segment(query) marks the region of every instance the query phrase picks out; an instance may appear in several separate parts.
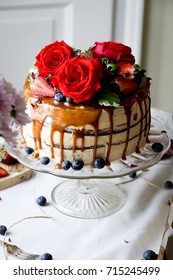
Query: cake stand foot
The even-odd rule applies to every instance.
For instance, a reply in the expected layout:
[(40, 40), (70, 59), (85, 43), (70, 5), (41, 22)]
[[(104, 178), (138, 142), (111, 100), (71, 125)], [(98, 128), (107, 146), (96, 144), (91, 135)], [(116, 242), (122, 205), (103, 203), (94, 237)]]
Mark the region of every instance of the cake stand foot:
[(110, 182), (107, 180), (93, 180), (87, 179), (89, 180), (67, 180), (60, 183), (54, 188), (51, 195), (52, 197), (52, 202), (54, 206), (61, 212), (70, 216), (81, 218), (98, 218), (102, 217), (107, 216), (116, 212), (124, 205), (125, 201), (125, 195), (123, 191), (112, 182)]

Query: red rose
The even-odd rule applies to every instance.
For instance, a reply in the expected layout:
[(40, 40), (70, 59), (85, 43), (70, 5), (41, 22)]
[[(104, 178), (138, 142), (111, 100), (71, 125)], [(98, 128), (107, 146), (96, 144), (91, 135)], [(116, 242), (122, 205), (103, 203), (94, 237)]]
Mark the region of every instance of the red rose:
[(63, 65), (59, 69), (51, 79), (51, 83), (62, 92), (64, 96), (71, 98), (78, 103), (86, 101), (91, 99), (95, 94), (100, 87), (100, 79), (102, 76), (102, 66), (98, 58), (90, 60), (82, 57), (75, 57), (65, 61)]
[(36, 57), (36, 61), (35, 66), (39, 67), (38, 68), (38, 71), (41, 76), (46, 77), (50, 75), (54, 75), (55, 71), (64, 63), (64, 61), (72, 57), (73, 55), (73, 49), (69, 46), (63, 41), (60, 42), (56, 41), (55, 42), (44, 47)]
[(120, 62), (124, 62), (122, 61), (128, 62), (134, 64), (135, 60), (134, 56), (131, 53), (131, 48), (125, 45), (119, 43), (108, 41), (109, 42), (105, 42), (99, 43), (100, 42), (95, 42), (95, 46), (92, 48), (92, 52), (101, 58), (102, 57), (107, 58), (114, 61), (115, 63)]

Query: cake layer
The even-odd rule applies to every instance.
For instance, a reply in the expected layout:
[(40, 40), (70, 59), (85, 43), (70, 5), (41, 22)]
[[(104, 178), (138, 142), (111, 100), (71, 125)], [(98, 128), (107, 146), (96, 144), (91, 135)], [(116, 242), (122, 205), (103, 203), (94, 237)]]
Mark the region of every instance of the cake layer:
[(145, 145), (150, 127), (150, 99), (147, 93), (141, 98), (133, 98), (133, 102), (124, 103), (124, 105), (117, 108), (111, 107), (107, 108), (103, 106), (96, 106), (96, 107), (73, 105), (66, 103), (55, 103), (52, 99), (44, 98), (38, 104), (37, 99), (30, 97), (28, 101), (29, 114), (33, 122), (24, 127), (23, 135), (28, 146), (32, 146), (37, 153), (37, 157), (45, 155), (55, 159), (55, 164), (61, 165), (64, 160), (82, 159), (86, 165), (92, 165), (96, 157), (102, 157), (108, 166), (111, 161), (121, 158), (125, 158), (128, 154), (139, 151), (139, 149)]

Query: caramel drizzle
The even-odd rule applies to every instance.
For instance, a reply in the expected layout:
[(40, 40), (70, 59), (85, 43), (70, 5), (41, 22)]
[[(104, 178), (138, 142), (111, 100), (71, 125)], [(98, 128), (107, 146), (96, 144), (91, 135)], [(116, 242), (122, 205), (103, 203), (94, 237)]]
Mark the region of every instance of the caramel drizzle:
[[(138, 141), (136, 145), (136, 153), (140, 153), (139, 147), (142, 135), (143, 125), (143, 116), (144, 118), (143, 114), (142, 103), (138, 102), (139, 108), (140, 106), (141, 116), (140, 127), (140, 131)], [(145, 112), (147, 112), (146, 109), (146, 103), (144, 100), (145, 104)], [(146, 133), (146, 128), (144, 133), (145, 135)], [(146, 120), (146, 117), (145, 118)], [(145, 124), (146, 126), (146, 123)]]
[[(31, 116), (35, 116), (33, 120), (33, 131), (35, 150), (42, 149), (41, 134), (43, 125), (48, 117), (52, 118), (51, 119), (50, 146), (51, 157), (54, 158), (54, 133), (58, 130), (60, 137), (60, 160), (57, 166), (59, 169), (64, 159), (64, 132), (66, 128), (70, 126), (74, 127), (73, 140), (73, 145), (72, 149), (74, 154), (77, 146), (77, 139), (81, 139), (81, 151), (84, 151), (85, 134), (84, 129), (85, 125), (92, 125), (95, 131), (94, 140), (93, 158), (91, 164), (93, 167), (93, 163), (97, 155), (97, 150), (99, 122), (100, 116), (103, 110), (107, 111), (109, 115), (110, 129), (109, 140), (105, 162), (106, 160), (106, 165), (110, 165), (109, 158), (111, 150), (113, 130), (113, 118), (114, 108), (111, 107), (107, 108), (100, 106), (94, 108), (87, 106), (66, 105), (62, 103), (55, 105), (53, 99), (47, 98), (43, 98), (42, 101), (43, 104), (49, 104), (49, 107), (43, 106), (40, 103), (35, 109), (33, 105)], [(142, 101), (144, 102), (145, 110), (147, 113), (145, 127), (145, 131), (146, 139), (148, 139), (149, 128), (147, 124), (147, 117), (149, 113), (149, 124), (151, 118), (150, 111), (147, 107), (146, 98), (148, 98), (150, 103), (150, 98), (147, 91), (143, 97), (137, 97), (130, 101), (132, 102), (125, 102), (124, 107), (127, 120), (127, 128), (126, 139), (122, 155), (122, 159), (125, 159), (128, 146), (129, 138), (130, 134), (131, 112), (132, 107), (135, 100), (138, 104), (141, 112), (140, 129), (139, 138), (136, 147), (136, 152), (139, 152), (139, 148), (143, 126), (143, 116)]]
[(127, 121), (127, 130), (125, 144), (124, 149), (122, 155), (122, 159), (125, 160), (126, 158), (126, 153), (128, 146), (129, 137), (130, 133), (130, 126), (131, 114), (131, 110), (132, 104), (128, 104), (130, 105), (123, 107), (125, 108), (125, 112)]
[(109, 115), (110, 127), (110, 131), (109, 140), (107, 152), (106, 159), (106, 164), (107, 166), (110, 165), (109, 159), (111, 148), (112, 143), (113, 127), (113, 117), (114, 109), (110, 110), (107, 110), (107, 111)]

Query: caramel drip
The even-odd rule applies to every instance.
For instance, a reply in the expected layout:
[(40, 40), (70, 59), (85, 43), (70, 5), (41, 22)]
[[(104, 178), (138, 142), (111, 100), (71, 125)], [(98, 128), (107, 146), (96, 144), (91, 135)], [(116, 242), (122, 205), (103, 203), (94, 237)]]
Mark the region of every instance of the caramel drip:
[(107, 111), (109, 115), (110, 127), (110, 131), (109, 140), (107, 152), (106, 159), (106, 165), (109, 166), (110, 164), (109, 159), (111, 148), (112, 142), (113, 126), (113, 117), (114, 109), (112, 109), (108, 111), (107, 109)]
[[(148, 114), (146, 114), (145, 117), (145, 127), (144, 125), (145, 129), (144, 132), (144, 136), (148, 135), (147, 134), (147, 118)], [(145, 108), (145, 112), (147, 112), (147, 106), (146, 99), (143, 100)]]
[(83, 153), (84, 149), (84, 129), (82, 128), (80, 129), (76, 129), (73, 135), (73, 153), (75, 153), (76, 149), (76, 144), (77, 146), (76, 142), (77, 144), (77, 139), (81, 139), (81, 150)]
[[(140, 153), (139, 147), (142, 135), (143, 125), (143, 114), (142, 103), (140, 102), (138, 102), (139, 107), (141, 112), (140, 127), (140, 131), (138, 141), (136, 145), (136, 153)], [(145, 107), (146, 110), (146, 107), (145, 105)], [(146, 102), (145, 104), (146, 105)], [(146, 117), (145, 118), (146, 120)], [(147, 112), (145, 111), (147, 110), (144, 111)]]
[(42, 129), (44, 121), (42, 122), (41, 122), (37, 120), (33, 120), (33, 128), (34, 144), (35, 148), (34, 148), (35, 150), (42, 149), (41, 134)]
[(23, 134), (23, 128), (20, 128), (20, 132), (22, 137), (21, 142), (21, 144), (26, 144), (26, 141)]
[(94, 121), (93, 126), (95, 130), (95, 136), (94, 143), (93, 158), (93, 163), (92, 161), (91, 166), (95, 165), (94, 164), (94, 162), (96, 158), (97, 149), (98, 135), (98, 128), (99, 118), (102, 111), (101, 109), (96, 120)]
[[(150, 128), (151, 120), (151, 110), (150, 109), (148, 113), (149, 115), (149, 116), (148, 125), (149, 123), (148, 128), (146, 138), (147, 143), (150, 143), (150, 141), (148, 137)], [(147, 96), (147, 97), (149, 101), (149, 109), (151, 105), (151, 100), (150, 96)]]
[(125, 108), (125, 112), (127, 121), (127, 128), (126, 139), (124, 149), (122, 155), (122, 159), (125, 160), (126, 158), (126, 153), (128, 146), (130, 132), (130, 128), (131, 114), (131, 108), (133, 104), (132, 103), (127, 106), (123, 108)]

